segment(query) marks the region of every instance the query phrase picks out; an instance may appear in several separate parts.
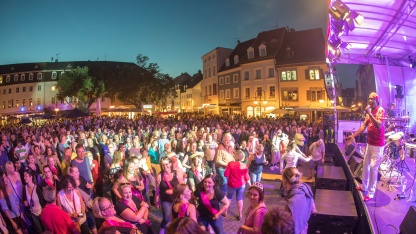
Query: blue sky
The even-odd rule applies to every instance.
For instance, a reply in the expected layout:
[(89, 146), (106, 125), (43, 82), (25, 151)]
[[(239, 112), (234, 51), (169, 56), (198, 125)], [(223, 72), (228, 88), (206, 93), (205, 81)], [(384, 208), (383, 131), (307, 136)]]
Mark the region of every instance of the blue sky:
[(151, 62), (158, 63), (163, 72), (175, 77), (184, 72), (195, 73), (202, 68), (201, 56), (217, 47), (235, 48), (237, 39), (242, 41), (254, 38), (260, 32), (286, 26), (299, 30), (326, 27), (327, 7), (327, 0), (212, 0), (208, 1), (196, 0), (153, 0), (149, 1), (135, 0), (36, 0), (0, 0), (0, 26), (2, 33), (0, 48), (0, 64), (35, 62), (48, 62), (59, 53), (59, 61), (105, 60), (114, 61), (135, 62), (135, 57), (140, 53), (149, 57)]

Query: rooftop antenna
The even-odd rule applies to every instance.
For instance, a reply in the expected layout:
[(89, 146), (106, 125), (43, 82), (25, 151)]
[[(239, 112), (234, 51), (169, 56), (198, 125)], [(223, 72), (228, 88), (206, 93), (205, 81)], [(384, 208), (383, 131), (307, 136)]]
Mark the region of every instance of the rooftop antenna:
[(55, 62), (58, 62), (59, 60), (59, 54), (63, 53), (61, 52), (60, 52), (56, 54), (56, 58)]
[(280, 28), (278, 26), (277, 20), (274, 27), (276, 28)]
[(240, 42), (239, 38), (235, 38), (238, 45)]

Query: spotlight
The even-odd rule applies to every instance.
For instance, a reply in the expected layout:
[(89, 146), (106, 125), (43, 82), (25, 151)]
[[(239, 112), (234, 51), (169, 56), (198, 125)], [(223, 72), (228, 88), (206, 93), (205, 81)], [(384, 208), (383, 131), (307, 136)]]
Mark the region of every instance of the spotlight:
[(404, 98), (403, 91), (403, 87), (400, 85), (395, 85), (396, 93), (395, 98), (403, 99)]
[(339, 0), (337, 0), (333, 2), (329, 9), (329, 12), (332, 16), (334, 18), (337, 20), (345, 20), (347, 16), (348, 16), (350, 11), (348, 7), (341, 1)]

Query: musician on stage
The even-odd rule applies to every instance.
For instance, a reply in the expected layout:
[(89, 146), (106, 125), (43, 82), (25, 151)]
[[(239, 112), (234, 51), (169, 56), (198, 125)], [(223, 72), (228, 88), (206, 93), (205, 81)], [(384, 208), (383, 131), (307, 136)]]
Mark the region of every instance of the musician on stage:
[(386, 113), (389, 118), (395, 118), (396, 116), (396, 114), (394, 110), (395, 109), (395, 105), (394, 103), (390, 103), (389, 108), (387, 111), (387, 113)]
[(371, 92), (369, 96), (368, 106), (365, 110), (366, 117), (365, 118), (364, 123), (358, 130), (358, 131), (351, 135), (346, 138), (348, 140), (357, 136), (363, 132), (368, 127), (368, 141), (364, 157), (363, 167), (362, 186), (357, 186), (356, 189), (368, 194), (364, 197), (364, 201), (368, 201), (372, 199), (375, 193), (377, 180), (378, 170), (382, 160), (383, 153), (385, 142), (384, 133), (385, 135), (383, 120), (385, 113), (384, 109), (380, 105), (378, 96), (375, 92)]

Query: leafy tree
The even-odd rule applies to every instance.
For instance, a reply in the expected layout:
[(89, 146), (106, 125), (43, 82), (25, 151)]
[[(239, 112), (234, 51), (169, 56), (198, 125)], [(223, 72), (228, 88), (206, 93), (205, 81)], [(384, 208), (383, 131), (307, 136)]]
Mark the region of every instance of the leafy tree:
[(140, 54), (136, 57), (137, 65), (139, 66), (126, 67), (119, 70), (117, 75), (122, 82), (119, 81), (117, 96), (123, 102), (134, 105), (136, 108), (140, 108), (143, 103), (157, 103), (166, 99), (167, 95), (171, 95), (175, 96), (176, 94), (174, 87), (173, 79), (167, 74), (161, 73), (159, 66), (155, 63), (148, 63), (148, 57)]
[(103, 81), (99, 78), (89, 75), (89, 67), (78, 67), (73, 70), (64, 73), (64, 75), (58, 80), (57, 85), (57, 97), (59, 100), (63, 100), (67, 97), (74, 97), (78, 98), (78, 108), (83, 110), (88, 111), (91, 105), (95, 102), (97, 98), (101, 98), (105, 90), (105, 86)]

